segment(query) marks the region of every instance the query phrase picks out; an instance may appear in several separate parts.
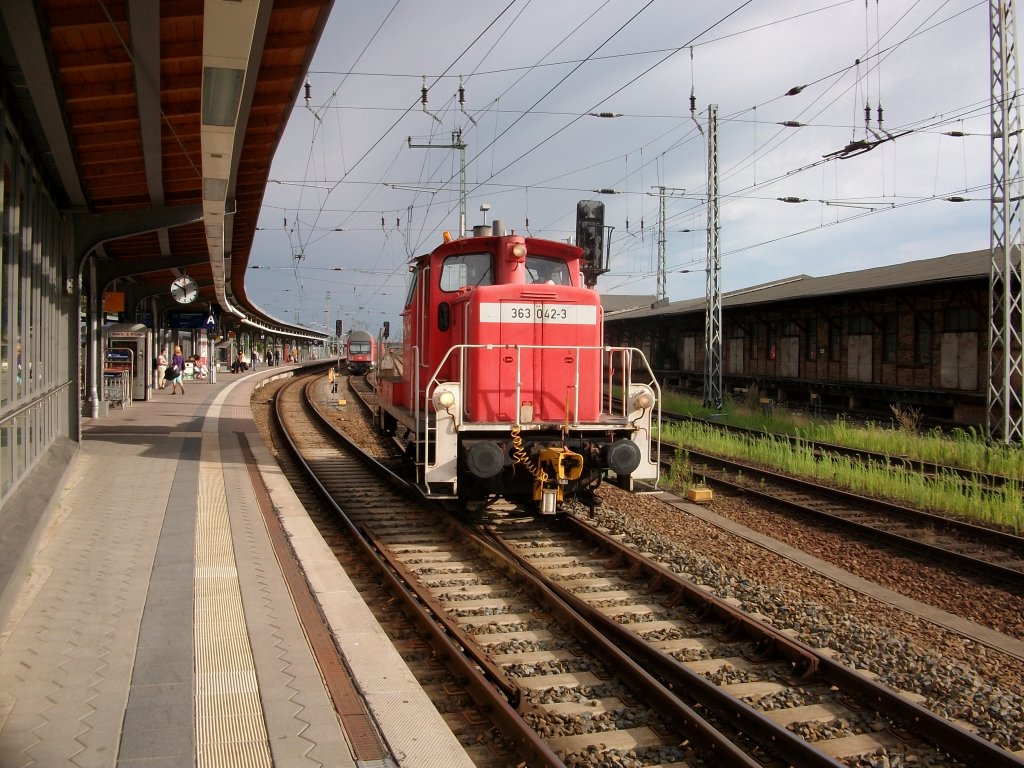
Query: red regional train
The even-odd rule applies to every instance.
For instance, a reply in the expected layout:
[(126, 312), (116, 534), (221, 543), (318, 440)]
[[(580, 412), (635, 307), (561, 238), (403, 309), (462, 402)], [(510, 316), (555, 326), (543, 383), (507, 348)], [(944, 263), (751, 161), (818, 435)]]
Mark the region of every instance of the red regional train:
[(366, 373), (374, 366), (375, 358), (376, 341), (370, 333), (364, 330), (351, 330), (346, 338), (345, 351), (347, 369), (350, 374), (359, 375)]
[(594, 289), (597, 262), (603, 265), (603, 205), (583, 200), (579, 210), (601, 210), (599, 223), (578, 221), (577, 243), (586, 238), (590, 248), (504, 233), (501, 221), (475, 229), (473, 236), (453, 240), (446, 232), (444, 244), (410, 263), (411, 283), (403, 312), (403, 368), (401, 376), (378, 376), (378, 428), (405, 440), (406, 455), (415, 465), (417, 484), (428, 497), (458, 500), (478, 510), (499, 499), (554, 515), (567, 497), (594, 504), (593, 490), (606, 476), (630, 491), (635, 480), (658, 483), (660, 442), (660, 386), (640, 349), (603, 346), (603, 313), (599, 295)]

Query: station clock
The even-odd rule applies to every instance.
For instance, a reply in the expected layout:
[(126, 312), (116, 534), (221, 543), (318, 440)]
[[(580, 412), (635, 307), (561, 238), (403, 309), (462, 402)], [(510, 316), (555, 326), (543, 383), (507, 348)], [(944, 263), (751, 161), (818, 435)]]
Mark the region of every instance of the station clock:
[(186, 275), (177, 278), (172, 282), (170, 290), (173, 298), (179, 303), (186, 304), (193, 302), (198, 297), (199, 288), (196, 282), (191, 278)]

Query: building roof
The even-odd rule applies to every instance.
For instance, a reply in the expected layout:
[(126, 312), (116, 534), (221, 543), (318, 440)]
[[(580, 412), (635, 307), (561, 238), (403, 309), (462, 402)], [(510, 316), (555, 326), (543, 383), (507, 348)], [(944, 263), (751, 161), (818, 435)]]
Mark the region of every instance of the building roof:
[[(976, 279), (988, 280), (992, 253), (986, 249), (935, 258), (820, 277), (802, 274), (723, 293), (721, 306), (731, 308), (825, 296), (865, 292), (888, 289), (899, 286), (907, 287)], [(644, 319), (703, 311), (707, 301), (704, 296), (670, 303), (661, 306), (615, 313), (613, 320)]]
[(600, 297), (602, 307), (606, 317), (612, 314), (648, 307), (654, 302), (656, 297), (652, 295), (631, 295), (601, 294)]

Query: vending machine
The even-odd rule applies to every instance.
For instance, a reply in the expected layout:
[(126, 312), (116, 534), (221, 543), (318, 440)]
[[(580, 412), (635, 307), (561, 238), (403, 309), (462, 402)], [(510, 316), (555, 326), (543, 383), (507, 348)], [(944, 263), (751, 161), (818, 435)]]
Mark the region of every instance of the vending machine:
[(104, 327), (104, 362), (117, 367), (123, 376), (130, 376), (131, 400), (151, 400), (151, 384), (153, 373), (153, 357), (152, 332), (147, 326), (140, 324), (115, 324)]

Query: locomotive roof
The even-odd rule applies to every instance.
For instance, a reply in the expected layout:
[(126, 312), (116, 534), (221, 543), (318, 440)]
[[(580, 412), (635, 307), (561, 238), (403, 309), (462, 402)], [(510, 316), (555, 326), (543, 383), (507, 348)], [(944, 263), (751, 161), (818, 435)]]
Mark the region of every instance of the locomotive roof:
[(503, 235), (470, 236), (454, 239), (437, 247), (430, 253), (419, 256), (415, 261), (418, 262), (433, 255), (444, 256), (455, 253), (484, 250), (494, 250), (501, 240), (515, 239), (524, 241), (528, 252), (536, 249), (542, 249), (549, 253), (553, 252), (567, 259), (580, 258), (583, 253), (582, 249), (574, 245), (564, 242), (531, 237), (510, 233)]
[[(802, 274), (723, 293), (722, 307), (736, 307), (831, 295), (887, 290), (895, 288), (979, 279), (988, 280), (991, 262), (991, 253), (988, 249), (948, 255), (942, 257), (819, 277)], [(668, 303), (661, 306), (615, 312), (608, 310), (606, 319), (638, 319), (702, 311), (706, 303), (705, 296)]]

